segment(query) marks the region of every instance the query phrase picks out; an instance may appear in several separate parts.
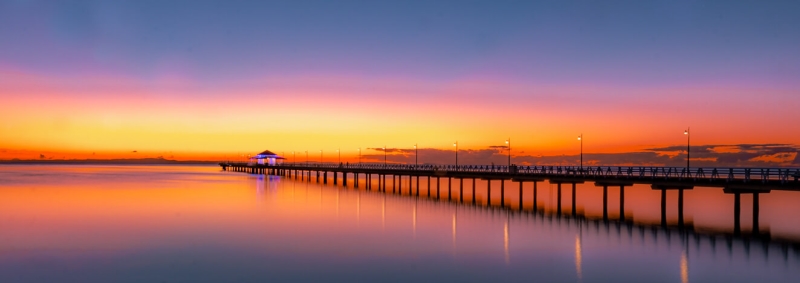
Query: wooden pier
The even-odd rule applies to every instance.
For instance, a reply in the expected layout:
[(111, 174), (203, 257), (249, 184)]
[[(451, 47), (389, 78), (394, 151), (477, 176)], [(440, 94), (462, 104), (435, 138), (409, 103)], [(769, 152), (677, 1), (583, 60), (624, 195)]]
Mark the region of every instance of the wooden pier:
[[(265, 165), (242, 163), (219, 163), (223, 170), (229, 171), (280, 176), (301, 180), (312, 181), (312, 174), (317, 182), (328, 184), (329, 176), (334, 185), (341, 183), (346, 188), (350, 182), (353, 189), (365, 184), (367, 190), (385, 192), (390, 188), (392, 193), (404, 194), (404, 185), (408, 196), (419, 197), (424, 186), (426, 197), (441, 200), (443, 192), (440, 179), (447, 179), (447, 186), (444, 190), (447, 200), (465, 204), (477, 205), (476, 180), (486, 180), (487, 199), (484, 207), (506, 209), (513, 209), (512, 205), (506, 202), (506, 182), (519, 183), (518, 210), (523, 211), (523, 183), (530, 182), (533, 187), (533, 212), (539, 211), (537, 196), (537, 184), (546, 181), (557, 186), (556, 208), (555, 214), (582, 218), (576, 210), (576, 185), (588, 182), (603, 188), (603, 221), (609, 221), (608, 187), (619, 187), (619, 216), (616, 220), (623, 223), (629, 222), (625, 215), (625, 188), (640, 184), (647, 184), (654, 190), (661, 190), (661, 226), (666, 226), (667, 190), (678, 191), (677, 209), (678, 215), (677, 227), (683, 228), (685, 224), (683, 215), (684, 191), (699, 187), (721, 188), (725, 194), (734, 194), (734, 235), (740, 235), (741, 194), (753, 194), (753, 234), (759, 234), (759, 194), (765, 194), (775, 190), (800, 191), (800, 169), (794, 168), (693, 168), (663, 167), (590, 167), (552, 166), (490, 166), (464, 165), (460, 166), (359, 164), (295, 164)], [(571, 212), (562, 212), (562, 185), (571, 186)], [(471, 200), (464, 201), (464, 180), (471, 184)], [(499, 203), (492, 203), (492, 194), (499, 190)], [(452, 188), (453, 179), (459, 180), (458, 188)], [(453, 199), (454, 189), (458, 192), (458, 199)], [(430, 184), (433, 179), (435, 183), (435, 192)], [(421, 178), (427, 183), (420, 187)], [(408, 183), (402, 182), (405, 176)], [(499, 183), (499, 187), (492, 183)]]

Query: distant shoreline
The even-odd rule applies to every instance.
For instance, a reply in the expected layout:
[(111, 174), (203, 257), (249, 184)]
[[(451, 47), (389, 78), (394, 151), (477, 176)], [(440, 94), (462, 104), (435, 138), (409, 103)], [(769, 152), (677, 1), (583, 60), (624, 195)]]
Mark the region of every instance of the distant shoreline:
[(22, 165), (26, 164), (35, 165), (46, 165), (50, 164), (55, 165), (207, 165), (218, 164), (220, 161), (213, 161), (191, 160), (187, 161), (171, 160), (159, 158), (143, 158), (139, 159), (80, 159), (58, 160), (40, 160), (32, 159), (24, 160), (20, 159), (0, 160), (0, 164), (13, 165)]

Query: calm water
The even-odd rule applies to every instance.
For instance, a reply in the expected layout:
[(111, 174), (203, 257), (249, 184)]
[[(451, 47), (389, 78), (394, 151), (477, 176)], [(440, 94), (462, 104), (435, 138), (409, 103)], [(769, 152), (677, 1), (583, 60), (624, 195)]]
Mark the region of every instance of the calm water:
[[(220, 171), (216, 166), (7, 166), (0, 166), (0, 282), (328, 282), (332, 281), (393, 282), (430, 281), (481, 282), (795, 282), (800, 276), (800, 253), (795, 243), (800, 242), (800, 192), (772, 192), (760, 196), (759, 236), (752, 236), (752, 198), (742, 196), (742, 237), (733, 237), (733, 197), (716, 188), (697, 188), (685, 192), (685, 217), (688, 229), (673, 228), (677, 220), (677, 192), (668, 192), (667, 220), (671, 228), (660, 228), (660, 192), (641, 185), (625, 188), (625, 223), (619, 224), (619, 188), (609, 188), (609, 223), (602, 220), (602, 188), (583, 183), (576, 187), (576, 217), (570, 216), (572, 208), (571, 186), (562, 188), (562, 216), (557, 216), (557, 185), (539, 182), (536, 206), (544, 211), (532, 213), (532, 183), (523, 185), (523, 213), (519, 211), (519, 184), (507, 182), (505, 186), (509, 210), (493, 209), (447, 201), (448, 180), (441, 180), (442, 200), (427, 198), (426, 180), (422, 178), (423, 196), (419, 198), (376, 192), (333, 185), (290, 179)], [(486, 204), (486, 181), (477, 181), (477, 203)], [(499, 182), (492, 183), (492, 204), (499, 204)], [(471, 203), (472, 182), (464, 184), (465, 201)], [(408, 179), (403, 179), (403, 191), (407, 194)], [(459, 189), (458, 180), (450, 185)], [(451, 198), (461, 199), (457, 191)]]

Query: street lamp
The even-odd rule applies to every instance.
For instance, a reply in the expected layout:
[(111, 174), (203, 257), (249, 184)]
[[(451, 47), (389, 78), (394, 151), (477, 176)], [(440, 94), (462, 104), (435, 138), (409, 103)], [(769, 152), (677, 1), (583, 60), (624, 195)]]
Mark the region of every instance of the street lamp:
[(384, 167), (386, 167), (387, 163), (387, 158), (386, 147), (385, 145), (382, 149), (384, 152)]
[(510, 171), (511, 159), (511, 151), (510, 138), (509, 138), (504, 142), (507, 144), (508, 150), (508, 165)]
[(577, 138), (580, 142), (580, 169), (581, 173), (583, 171), (582, 166), (583, 159), (582, 146), (583, 143), (582, 138), (582, 134), (580, 134)]
[(458, 141), (457, 141), (456, 142), (455, 141), (453, 145), (456, 149), (455, 154), (456, 159), (455, 160), (456, 169), (458, 165)]
[(686, 157), (687, 164), (686, 168), (687, 174), (689, 173), (690, 165), (690, 137), (689, 132), (690, 134), (689, 128), (688, 126), (686, 131), (685, 129), (684, 135), (688, 136), (687, 137), (687, 159)]
[(415, 169), (417, 168), (418, 164), (418, 145), (416, 144), (414, 145), (415, 153)]

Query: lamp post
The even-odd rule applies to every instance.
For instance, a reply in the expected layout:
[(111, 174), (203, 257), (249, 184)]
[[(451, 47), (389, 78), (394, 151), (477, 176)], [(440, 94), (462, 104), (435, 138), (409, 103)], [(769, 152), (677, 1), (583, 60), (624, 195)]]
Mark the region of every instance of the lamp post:
[(582, 146), (583, 143), (582, 138), (582, 132), (577, 138), (580, 142), (580, 169), (581, 173), (583, 171), (582, 166), (583, 159)]
[(456, 150), (455, 151), (455, 165), (457, 169), (458, 163), (458, 141), (457, 141), (455, 142), (454, 142), (453, 146), (454, 146)]
[(508, 150), (508, 165), (510, 171), (511, 159), (511, 151), (510, 138), (509, 138), (504, 142), (507, 144)]
[(414, 145), (415, 153), (415, 169), (417, 168), (418, 164), (418, 145), (416, 144)]
[(687, 174), (689, 173), (690, 165), (690, 133), (689, 128), (688, 126), (686, 131), (685, 129), (684, 135), (688, 136), (687, 137), (687, 164), (686, 168)]
[(385, 145), (382, 149), (384, 152), (384, 167), (386, 167), (387, 163), (387, 156), (386, 147)]

